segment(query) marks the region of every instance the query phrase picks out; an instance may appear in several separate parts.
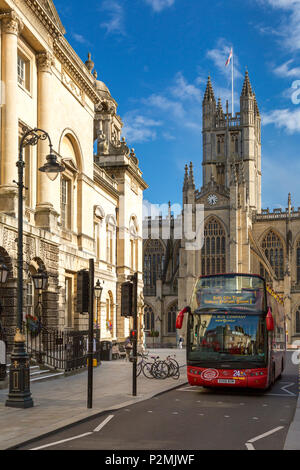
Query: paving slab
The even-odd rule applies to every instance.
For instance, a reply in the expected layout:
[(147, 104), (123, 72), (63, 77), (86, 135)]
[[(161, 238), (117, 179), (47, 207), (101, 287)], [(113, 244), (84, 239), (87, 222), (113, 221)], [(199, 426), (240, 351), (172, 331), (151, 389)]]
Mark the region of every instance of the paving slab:
[(181, 374), (178, 381), (171, 378), (163, 380), (147, 379), (141, 374), (137, 381), (137, 397), (132, 397), (132, 363), (123, 360), (103, 362), (98, 368), (94, 368), (93, 381), (93, 409), (87, 409), (87, 370), (68, 377), (62, 376), (54, 380), (31, 383), (31, 392), (34, 403), (34, 407), (25, 410), (5, 407), (8, 390), (0, 390), (0, 420), (1, 424), (0, 439), (0, 450), (8, 449), (32, 440), (106, 411), (117, 409), (148, 399), (156, 395), (187, 383), (186, 372), (186, 350), (162, 349), (149, 352), (164, 358), (171, 354), (176, 354), (176, 359), (181, 367)]

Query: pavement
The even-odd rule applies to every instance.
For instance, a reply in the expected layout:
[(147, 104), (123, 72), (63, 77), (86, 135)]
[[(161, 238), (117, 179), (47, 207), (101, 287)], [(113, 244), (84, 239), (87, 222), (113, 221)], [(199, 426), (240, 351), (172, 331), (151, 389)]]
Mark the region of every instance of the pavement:
[[(285, 443), (284, 448), (284, 450), (300, 450), (300, 392), (299, 394), (300, 388), (299, 390), (300, 384), (300, 363), (299, 365), (298, 384), (298, 398), (294, 418), (289, 428), (289, 429)], [(298, 364), (299, 362), (299, 356), (295, 356), (296, 361), (298, 358)], [(288, 348), (290, 350), (295, 349), (297, 348)]]
[(156, 349), (155, 351), (149, 350), (150, 354), (156, 354), (162, 358), (176, 354), (176, 359), (181, 367), (180, 379), (176, 380), (170, 378), (162, 380), (148, 379), (141, 374), (137, 380), (137, 397), (132, 396), (132, 363), (125, 360), (102, 362), (100, 366), (94, 369), (93, 380), (93, 409), (87, 409), (87, 370), (70, 376), (58, 376), (57, 378), (42, 382), (31, 382), (31, 392), (34, 403), (34, 407), (25, 410), (5, 407), (8, 389), (0, 390), (0, 420), (1, 424), (0, 439), (0, 450), (7, 450), (53, 432), (89, 418), (111, 410), (116, 410), (146, 400), (187, 383), (186, 372), (186, 350)]

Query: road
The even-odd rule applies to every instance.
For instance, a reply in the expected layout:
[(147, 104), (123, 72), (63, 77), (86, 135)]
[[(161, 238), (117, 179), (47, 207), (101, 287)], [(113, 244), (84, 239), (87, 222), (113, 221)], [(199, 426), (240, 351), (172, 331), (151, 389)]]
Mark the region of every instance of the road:
[(294, 416), (298, 393), (298, 377), (299, 367), (291, 363), (291, 353), (288, 353), (285, 372), (272, 388), (265, 392), (230, 390), (210, 390), (185, 386), (151, 399), (90, 420), (24, 446), (19, 449), (50, 450), (202, 450), (279, 450), (283, 449), (289, 426)]

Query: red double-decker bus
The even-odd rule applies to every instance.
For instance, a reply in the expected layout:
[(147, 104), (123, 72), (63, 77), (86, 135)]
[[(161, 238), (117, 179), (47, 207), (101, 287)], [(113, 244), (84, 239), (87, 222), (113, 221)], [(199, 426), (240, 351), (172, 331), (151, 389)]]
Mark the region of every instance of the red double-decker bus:
[(191, 301), (191, 305), (179, 313), (176, 324), (177, 329), (182, 329), (184, 314), (188, 313), (187, 324), (187, 373), (189, 384), (194, 386), (215, 387), (237, 387), (265, 389), (272, 385), (281, 374), (285, 365), (286, 337), (286, 329), (283, 302), (278, 295), (266, 286), (265, 280), (261, 276), (244, 274), (223, 274), (200, 277), (196, 282)]

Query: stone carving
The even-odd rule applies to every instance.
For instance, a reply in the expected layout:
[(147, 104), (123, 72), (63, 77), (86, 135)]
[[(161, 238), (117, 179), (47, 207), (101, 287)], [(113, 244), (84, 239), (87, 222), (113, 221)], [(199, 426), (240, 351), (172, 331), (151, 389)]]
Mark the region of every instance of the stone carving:
[(0, 14), (0, 19), (2, 22), (2, 27), (4, 32), (8, 34), (13, 34), (17, 35), (22, 31), (23, 27), (23, 23), (22, 21), (14, 10), (11, 10), (11, 11)]
[(74, 96), (78, 99), (84, 104), (85, 99), (84, 98), (84, 93), (82, 89), (78, 86), (66, 72), (64, 69), (62, 72), (62, 81), (67, 88), (72, 92)]
[(116, 113), (116, 105), (112, 102), (107, 100), (103, 100), (101, 101), (96, 106), (96, 112), (99, 113), (103, 113), (113, 115), (117, 114)]
[(51, 74), (51, 67), (55, 64), (54, 57), (51, 53), (47, 52), (44, 52), (37, 54), (36, 58), (39, 71), (46, 72), (50, 72)]
[(102, 130), (99, 133), (97, 140), (97, 146), (98, 144), (97, 151), (98, 155), (108, 155), (109, 153), (109, 146), (105, 135)]

